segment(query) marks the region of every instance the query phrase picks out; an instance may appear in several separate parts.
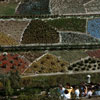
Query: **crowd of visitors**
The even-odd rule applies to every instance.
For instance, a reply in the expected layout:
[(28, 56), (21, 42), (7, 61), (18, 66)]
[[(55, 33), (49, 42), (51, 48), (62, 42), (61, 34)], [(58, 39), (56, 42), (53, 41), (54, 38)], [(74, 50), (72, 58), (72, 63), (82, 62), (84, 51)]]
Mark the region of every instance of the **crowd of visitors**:
[(79, 97), (84, 97), (91, 98), (93, 96), (100, 96), (100, 83), (96, 84), (95, 84), (91, 82), (90, 84), (82, 82), (81, 84), (77, 86), (76, 85), (72, 85), (71, 87), (70, 83), (66, 83), (66, 86), (64, 87), (63, 88), (62, 84), (60, 84), (58, 90), (61, 96), (59, 96), (65, 100), (72, 99), (73, 97), (77, 99), (81, 98)]

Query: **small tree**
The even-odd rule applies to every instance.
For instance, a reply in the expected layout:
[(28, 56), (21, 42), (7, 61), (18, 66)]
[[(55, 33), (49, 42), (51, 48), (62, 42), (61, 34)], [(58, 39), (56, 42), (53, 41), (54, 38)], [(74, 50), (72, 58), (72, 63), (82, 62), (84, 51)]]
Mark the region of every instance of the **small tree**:
[(6, 96), (11, 96), (13, 94), (13, 90), (11, 86), (11, 83), (9, 79), (7, 79), (5, 85), (5, 92)]
[(20, 88), (21, 79), (18, 71), (14, 72), (10, 72), (8, 78), (9, 76), (10, 83), (11, 81), (11, 85), (13, 88), (17, 88), (15, 87)]

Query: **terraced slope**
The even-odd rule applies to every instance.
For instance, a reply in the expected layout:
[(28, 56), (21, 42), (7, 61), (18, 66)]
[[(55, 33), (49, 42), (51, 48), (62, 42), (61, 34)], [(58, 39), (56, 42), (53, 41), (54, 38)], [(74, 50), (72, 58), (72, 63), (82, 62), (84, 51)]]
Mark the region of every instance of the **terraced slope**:
[(86, 33), (86, 19), (74, 18), (58, 18), (60, 19), (46, 20), (45, 22), (55, 28), (59, 31), (70, 31), (81, 32)]
[(70, 51), (66, 50), (62, 50), (64, 51), (61, 50), (59, 51), (49, 51), (51, 54), (56, 55), (56, 56), (61, 58), (66, 61), (70, 63), (74, 62), (81, 59), (82, 58), (84, 58), (88, 56), (88, 54), (83, 50), (71, 50), (73, 51), (69, 50)]
[(25, 27), (26, 27), (29, 22), (30, 21), (16, 21), (18, 20), (14, 21), (12, 20), (8, 21), (4, 20), (6, 21), (0, 21), (0, 33), (4, 33), (10, 36), (16, 40), (18, 42), (20, 42), (22, 32), (23, 32)]
[(71, 64), (70, 65), (68, 69), (70, 71), (74, 71), (72, 72), (77, 71), (75, 72), (83, 71), (81, 72), (88, 71), (95, 71), (100, 70), (100, 59), (90, 58), (92, 57), (88, 57), (84, 59), (81, 59), (81, 60)]
[(59, 41), (59, 33), (44, 22), (40, 20), (32, 20), (30, 24), (25, 31), (23, 35), (23, 37), (21, 43), (23, 44), (27, 44), (42, 43), (58, 43)]
[(72, 43), (76, 44), (83, 43), (100, 43), (100, 41), (97, 39), (89, 35), (83, 34), (77, 34), (73, 32), (74, 33), (68, 32), (60, 32), (62, 39), (61, 38), (62, 41), (60, 42), (65, 43)]
[(0, 45), (18, 45), (18, 41), (17, 43), (16, 40), (15, 40), (10, 36), (7, 35), (3, 33), (0, 33)]
[(0, 72), (4, 73), (2, 74), (7, 73), (11, 71), (16, 71), (17, 69), (20, 73), (24, 73), (22, 72), (28, 67), (29, 63), (28, 64), (27, 60), (24, 60), (26, 59), (17, 54), (11, 53), (2, 53), (0, 56)]
[(52, 14), (56, 14), (60, 15), (65, 14), (72, 14), (81, 13), (85, 13), (85, 9), (83, 5), (84, 1), (83, 3), (83, 0), (50, 0), (50, 7), (51, 11), (50, 9), (51, 13)]
[(19, 7), (17, 10), (17, 14), (24, 15), (37, 14), (35, 15), (42, 14), (49, 14), (49, 0), (25, 0)]
[(60, 59), (55, 56), (50, 54), (47, 54), (45, 55), (35, 62), (33, 62), (31, 66), (24, 72), (25, 74), (34, 73), (46, 73), (59, 72), (65, 72), (67, 70), (68, 64), (68, 63)]

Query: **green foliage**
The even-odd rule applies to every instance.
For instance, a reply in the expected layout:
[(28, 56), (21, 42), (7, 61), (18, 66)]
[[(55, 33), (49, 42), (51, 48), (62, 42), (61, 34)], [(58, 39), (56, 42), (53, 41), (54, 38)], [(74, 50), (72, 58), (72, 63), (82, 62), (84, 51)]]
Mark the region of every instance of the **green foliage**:
[(53, 90), (52, 87), (49, 91), (50, 93), (48, 99), (53, 100), (53, 99), (56, 100), (60, 100), (58, 99), (62, 100), (60, 98), (60, 93), (58, 92), (58, 88), (54, 88)]
[(11, 81), (11, 86), (14, 88), (20, 88), (21, 80), (20, 75), (19, 77), (19, 72), (17, 71), (15, 72), (11, 72), (7, 75), (10, 75), (8, 76), (10, 81)]
[(21, 40), (22, 44), (27, 44), (42, 43), (58, 43), (59, 41), (59, 33), (55, 31), (57, 30), (55, 30), (44, 22), (40, 20), (32, 20), (30, 24), (25, 31), (23, 35), (22, 42)]
[(10, 72), (7, 74), (2, 76), (1, 81), (3, 84), (4, 91), (3, 95), (9, 96), (13, 95), (14, 91), (15, 93), (14, 89), (19, 88), (20, 88), (21, 84), (21, 79), (18, 72), (17, 71), (15, 72)]
[(38, 95), (35, 95), (31, 94), (27, 95), (23, 93), (18, 96), (18, 100), (42, 100), (43, 97)]
[(74, 31), (85, 32), (86, 31), (85, 26), (86, 28), (86, 19), (70, 18), (61, 18), (59, 19), (49, 20), (45, 21), (50, 25), (56, 28), (60, 31)]
[(13, 93), (13, 89), (12, 89), (10, 80), (8, 80), (10, 79), (6, 80), (5, 89), (6, 96), (11, 96)]
[(0, 3), (0, 16), (7, 16), (14, 15), (16, 6), (17, 6), (17, 3)]
[(19, 100), (28, 100), (32, 98), (24, 94), (22, 94), (19, 96)]
[(89, 73), (85, 74), (79, 74), (65, 75), (67, 74), (62, 75), (48, 76), (42, 76), (25, 78), (22, 79), (22, 83), (23, 87), (28, 87), (26, 88), (31, 87), (29, 88), (33, 87), (37, 88), (35, 87), (46, 89), (48, 89), (52, 87), (56, 87), (60, 84), (66, 85), (64, 84), (69, 83), (73, 84), (71, 85), (75, 84), (73, 85), (78, 85), (82, 82), (85, 81), (83, 82), (87, 82), (87, 75), (90, 74), (92, 78), (92, 82), (96, 82), (94, 83), (100, 82), (100, 81), (99, 77), (100, 73)]

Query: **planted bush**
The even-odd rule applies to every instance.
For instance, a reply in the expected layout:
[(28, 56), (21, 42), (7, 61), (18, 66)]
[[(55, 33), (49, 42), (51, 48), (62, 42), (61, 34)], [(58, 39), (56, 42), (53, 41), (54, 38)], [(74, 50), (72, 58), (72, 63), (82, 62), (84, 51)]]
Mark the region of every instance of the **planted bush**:
[(74, 63), (69, 66), (68, 69), (70, 71), (90, 71), (99, 69), (99, 66), (98, 68), (99, 64), (99, 63), (96, 62), (99, 61), (99, 60), (95, 58), (89, 58), (91, 57), (87, 58), (84, 58), (84, 59)]

